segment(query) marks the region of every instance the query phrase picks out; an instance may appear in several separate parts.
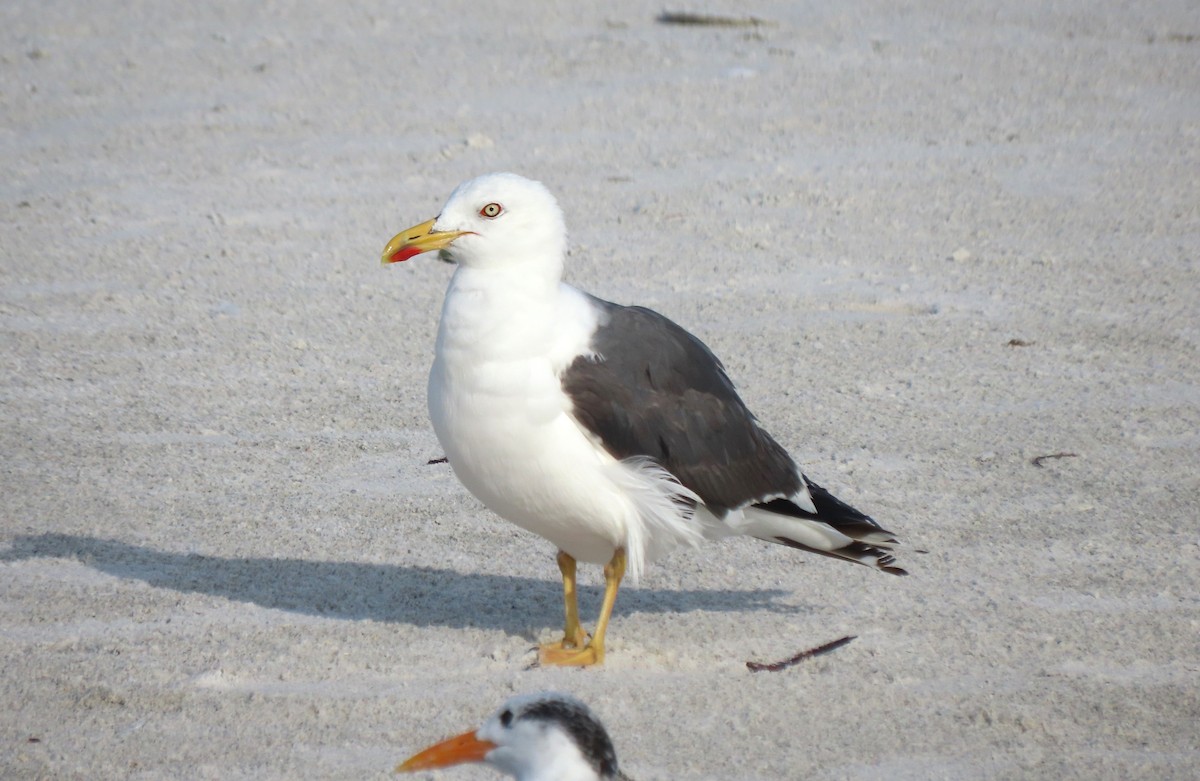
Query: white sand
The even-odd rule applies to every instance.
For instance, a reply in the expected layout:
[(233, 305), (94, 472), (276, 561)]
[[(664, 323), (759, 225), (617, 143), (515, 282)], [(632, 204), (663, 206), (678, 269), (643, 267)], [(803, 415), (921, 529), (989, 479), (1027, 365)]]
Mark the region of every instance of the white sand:
[[(748, 10), (774, 26), (712, 29), (656, 25), (660, 2), (621, 2), (604, 11), (472, 3), (142, 3), (15, 0), (0, 5), (0, 325), (3, 341), (0, 573), (0, 777), (7, 779), (382, 779), (413, 749), (478, 722), (510, 692), (557, 688), (582, 696), (607, 720), (625, 770), (639, 779), (1159, 779), (1196, 777), (1200, 747), (1200, 9), (1188, 0), (1147, 3), (758, 3)], [(561, 198), (573, 235), (569, 279), (609, 299), (651, 305), (701, 335), (723, 359), (757, 415), (818, 480), (929, 554), (904, 553), (907, 580), (746, 540), (676, 553), (620, 596), (603, 670), (527, 670), (531, 646), (559, 629), (561, 607), (552, 547), (489, 515), (440, 465), (423, 398), (438, 308), (451, 268), (428, 257), (382, 269), (377, 254), (394, 231), (432, 216), (459, 180), (503, 168), (544, 180)], [(779, 674), (748, 673), (744, 661), (780, 659), (848, 633), (860, 638), (846, 648)], [(595, 615), (600, 575), (588, 568), (583, 611)], [(437, 779), (495, 779), (487, 768), (460, 768)], [(695, 10), (730, 13), (736, 2), (706, 2)], [(1033, 456), (1075, 453), (1034, 467)]]

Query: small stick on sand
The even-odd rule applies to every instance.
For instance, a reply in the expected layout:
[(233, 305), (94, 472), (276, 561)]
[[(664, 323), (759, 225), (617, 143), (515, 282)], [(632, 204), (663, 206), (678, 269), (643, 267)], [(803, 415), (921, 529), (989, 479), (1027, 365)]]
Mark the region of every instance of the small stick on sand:
[(677, 12), (665, 11), (656, 18), (658, 22), (664, 24), (699, 26), (745, 27), (750, 26), (775, 26), (772, 22), (752, 16), (746, 17), (737, 17), (682, 11)]
[(811, 649), (803, 651), (788, 659), (769, 664), (747, 661), (746, 666), (752, 672), (766, 671), (771, 672), (778, 672), (808, 659), (831, 652), (853, 641), (858, 636), (846, 636), (839, 639)]
[(1044, 468), (1044, 460), (1077, 457), (1077, 453), (1061, 452), (1057, 453), (1038, 456), (1031, 459), (1031, 462), (1035, 467)]

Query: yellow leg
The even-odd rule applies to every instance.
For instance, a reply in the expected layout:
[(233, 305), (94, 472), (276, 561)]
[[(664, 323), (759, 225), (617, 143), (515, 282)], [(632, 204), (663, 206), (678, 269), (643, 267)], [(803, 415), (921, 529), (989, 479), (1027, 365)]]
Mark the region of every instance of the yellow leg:
[(576, 650), (583, 647), (587, 638), (587, 634), (580, 624), (579, 617), (576, 584), (576, 559), (560, 549), (557, 556), (557, 562), (562, 576), (565, 619), (564, 634), (562, 641), (541, 646), (540, 649), (543, 654), (550, 651)]
[[(540, 659), (543, 664), (574, 666), (585, 666), (602, 663), (604, 658), (604, 639), (619, 587), (626, 570), (626, 554), (624, 548), (619, 548), (604, 569), (605, 579), (605, 591), (596, 630), (591, 639), (583, 648), (567, 646), (571, 629), (571, 614), (575, 612), (575, 625), (578, 626), (577, 607), (574, 608), (574, 560), (570, 558), (571, 586), (567, 609), (567, 636), (562, 644), (552, 644), (540, 648)], [(563, 570), (565, 593), (567, 590), (567, 570), (560, 559), (560, 566)]]

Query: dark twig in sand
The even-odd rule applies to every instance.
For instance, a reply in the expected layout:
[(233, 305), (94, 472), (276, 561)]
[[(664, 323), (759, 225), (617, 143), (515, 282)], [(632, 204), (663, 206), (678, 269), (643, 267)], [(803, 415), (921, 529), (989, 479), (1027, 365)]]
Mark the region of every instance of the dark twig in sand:
[(427, 461), (427, 465), (430, 465), (446, 463), (448, 462), (448, 458), (444, 456), (440, 458), (431, 459)]
[(1043, 455), (1035, 457), (1030, 461), (1035, 467), (1044, 468), (1044, 461), (1051, 459), (1056, 459), (1077, 457), (1077, 453), (1063, 452), (1058, 452), (1058, 453)]
[(1013, 338), (1007, 342), (1006, 346), (1015, 347), (1025, 347), (1034, 345), (1034, 342), (1018, 338)]
[(665, 11), (656, 18), (659, 23), (666, 24), (696, 26), (751, 27), (764, 26), (774, 26), (773, 22), (756, 17), (735, 17), (682, 11), (678, 12)]
[(772, 672), (777, 672), (811, 658), (831, 652), (847, 644), (856, 638), (856, 636), (846, 636), (839, 639), (811, 649), (803, 651), (788, 659), (770, 664), (749, 661), (745, 663), (749, 670), (753, 672), (765, 671)]

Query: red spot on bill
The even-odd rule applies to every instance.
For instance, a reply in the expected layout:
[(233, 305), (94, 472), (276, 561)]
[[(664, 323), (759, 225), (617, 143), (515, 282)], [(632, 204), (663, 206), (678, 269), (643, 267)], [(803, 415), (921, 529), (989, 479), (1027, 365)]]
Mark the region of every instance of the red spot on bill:
[(414, 246), (405, 246), (390, 256), (389, 261), (393, 263), (405, 261), (417, 255), (421, 254), (426, 251)]

